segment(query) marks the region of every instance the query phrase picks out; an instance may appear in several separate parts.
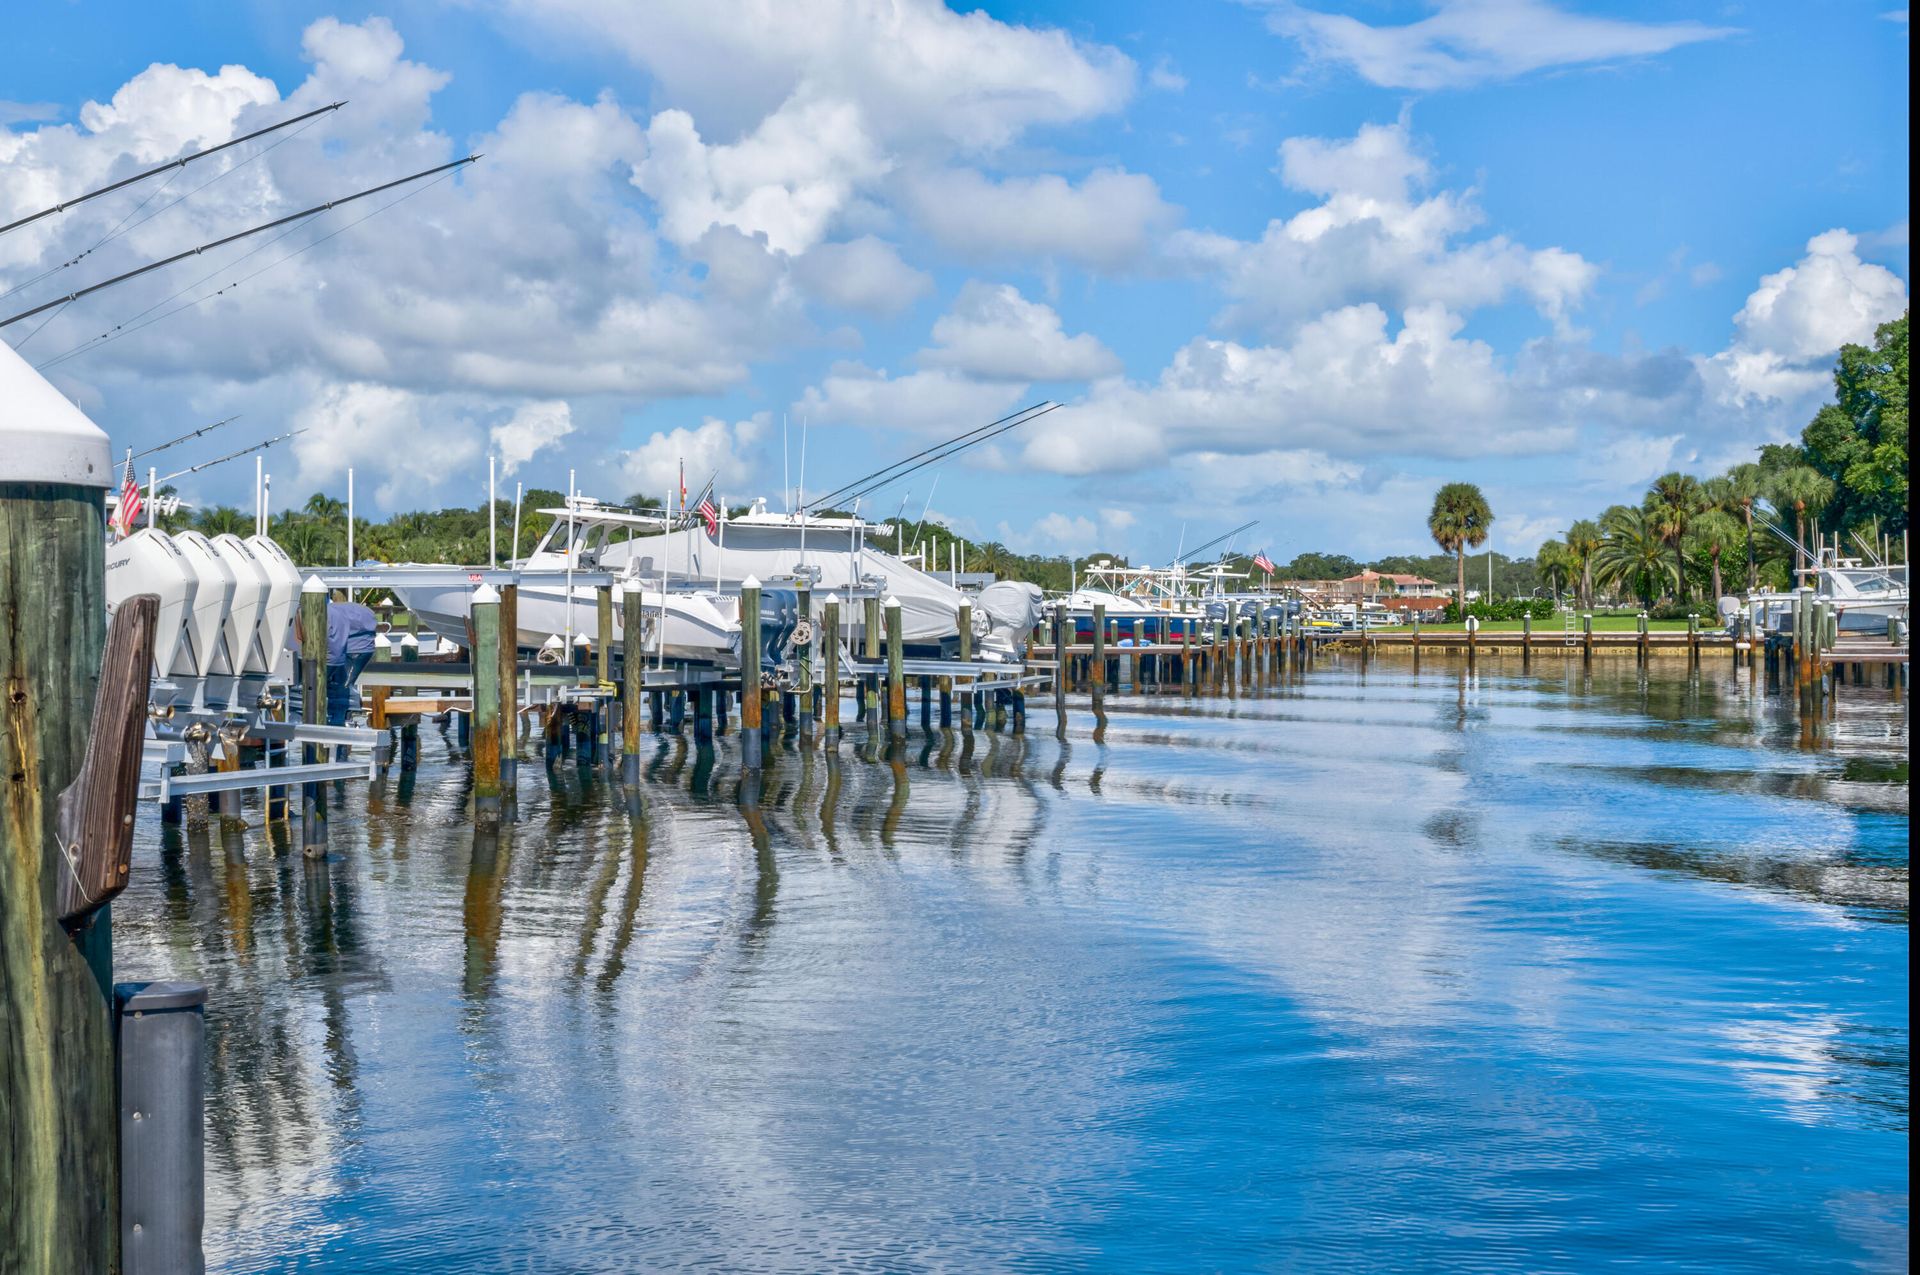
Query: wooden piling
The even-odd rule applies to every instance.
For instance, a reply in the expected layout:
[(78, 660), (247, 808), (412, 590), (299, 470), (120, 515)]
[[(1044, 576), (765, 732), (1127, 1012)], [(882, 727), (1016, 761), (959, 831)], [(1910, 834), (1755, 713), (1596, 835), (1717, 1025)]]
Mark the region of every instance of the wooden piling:
[[(318, 576), (310, 576), (303, 585), (299, 601), (301, 632), (303, 723), (310, 725), (326, 725), (327, 591)], [(325, 857), (326, 844), (321, 785), (310, 782), (302, 784), (302, 853), (309, 858)], [(321, 760), (321, 748), (308, 743), (302, 750), (303, 763), (314, 764)]]
[(1594, 640), (1593, 615), (1590, 611), (1582, 614), (1582, 651), (1583, 667), (1590, 669), (1592, 663), (1594, 648)]
[(1107, 684), (1106, 644), (1107, 636), (1106, 608), (1102, 602), (1093, 605), (1092, 628), (1092, 683), (1096, 694), (1103, 692)]
[(641, 711), (644, 693), (644, 673), (646, 657), (644, 649), (644, 596), (638, 584), (615, 583), (622, 611), (622, 649), (621, 682), (622, 725), (621, 734), (622, 778), (630, 786), (638, 781), (640, 769)]
[(517, 606), (518, 585), (508, 584), (499, 588), (499, 617), (500, 637), (499, 666), (500, 688), (500, 754), (502, 797), (504, 802), (513, 802), (517, 788), (517, 770), (519, 750), (519, 690)]
[(741, 733), (743, 766), (754, 769), (760, 768), (763, 743), (762, 726), (763, 700), (761, 674), (762, 638), (760, 624), (761, 586), (757, 578), (749, 575), (743, 583), (740, 600), (741, 668)]
[(822, 651), (822, 689), (823, 729), (825, 740), (829, 745), (838, 745), (841, 733), (840, 660), (840, 602), (836, 594), (830, 593), (825, 600), (821, 627)]
[(475, 823), (484, 826), (499, 824), (501, 813), (500, 781), (501, 635), (499, 594), (490, 586), (483, 584), (473, 592), (470, 610), (473, 632), (472, 767)]
[(1649, 654), (1649, 614), (1643, 610), (1637, 615), (1637, 635), (1636, 650), (1638, 666), (1644, 669), (1647, 665)]
[(1688, 617), (1688, 661), (1690, 671), (1699, 669), (1700, 661), (1700, 642), (1699, 619), (1698, 615), (1690, 613)]
[(1531, 612), (1522, 614), (1522, 672), (1530, 671), (1533, 644), (1532, 639), (1532, 619)]
[(904, 737), (906, 729), (906, 704), (904, 678), (903, 619), (902, 605), (898, 597), (890, 597), (885, 601), (888, 693), (888, 717), (890, 734), (896, 738)]
[(73, 931), (58, 922), (57, 888), (69, 869), (56, 856), (56, 798), (80, 773), (105, 625), (103, 490), (112, 479), (104, 437), (48, 386), (45, 393), (88, 431), (91, 441), (54, 460), (11, 450), (24, 432), (31, 439), (42, 427), (41, 404), (0, 400), (0, 446), (7, 449), (0, 489), (0, 823), (0, 1270), (45, 1275), (118, 1270), (117, 1143), (111, 1001), (111, 923), (104, 907)]

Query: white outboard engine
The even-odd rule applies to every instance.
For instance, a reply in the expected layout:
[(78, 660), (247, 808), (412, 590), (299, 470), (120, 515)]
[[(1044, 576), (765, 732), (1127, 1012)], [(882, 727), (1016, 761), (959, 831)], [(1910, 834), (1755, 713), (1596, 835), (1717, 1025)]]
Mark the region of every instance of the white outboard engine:
[(998, 581), (983, 588), (974, 602), (976, 626), (984, 616), (988, 629), (982, 637), (982, 654), (1007, 659), (1015, 658), (1044, 614), (1044, 594), (1037, 585), (1019, 581)]
[(240, 680), (239, 701), (248, 707), (256, 704), (264, 690), (269, 670), (255, 657), (256, 635), (261, 616), (270, 598), (273, 580), (250, 547), (236, 535), (226, 533), (213, 538), (210, 543), (235, 576), (236, 584), (234, 602), (223, 630), (223, 638)]
[(173, 541), (198, 576), (198, 587), (188, 629), (194, 646), (196, 675), (203, 680), (202, 705), (222, 708), (233, 703), (238, 689), (238, 666), (228, 646), (227, 627), (239, 583), (232, 570), (206, 537), (198, 532), (184, 531), (174, 534)]
[(107, 547), (105, 558), (105, 591), (109, 618), (126, 598), (150, 592), (160, 599), (155, 629), (152, 703), (165, 708), (177, 698), (173, 678), (197, 678), (197, 656), (189, 633), (199, 581), (197, 570), (165, 532), (147, 527)]
[(248, 658), (248, 669), (257, 664), (271, 675), (290, 676), (291, 666), (288, 641), (303, 582), (300, 572), (288, 554), (266, 535), (255, 534), (245, 540), (271, 585), (256, 628), (254, 648)]

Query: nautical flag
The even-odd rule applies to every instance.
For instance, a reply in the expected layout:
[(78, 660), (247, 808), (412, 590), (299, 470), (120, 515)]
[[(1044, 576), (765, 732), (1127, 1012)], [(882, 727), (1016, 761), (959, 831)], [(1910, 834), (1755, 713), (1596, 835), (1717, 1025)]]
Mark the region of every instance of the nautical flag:
[(1275, 574), (1276, 570), (1275, 564), (1262, 552), (1254, 556), (1253, 564), (1269, 576)]
[(687, 504), (687, 489), (685, 479), (684, 460), (679, 463), (679, 487), (680, 511), (684, 514)]
[(132, 464), (132, 453), (129, 449), (125, 466), (123, 483), (119, 498), (115, 521), (118, 527), (118, 535), (122, 538), (130, 534), (143, 509), (143, 502)]

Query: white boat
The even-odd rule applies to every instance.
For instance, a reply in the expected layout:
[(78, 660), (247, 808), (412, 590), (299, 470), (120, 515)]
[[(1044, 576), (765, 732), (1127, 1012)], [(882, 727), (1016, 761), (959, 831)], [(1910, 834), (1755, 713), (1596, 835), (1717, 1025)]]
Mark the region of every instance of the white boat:
[[(1816, 601), (1829, 603), (1839, 632), (1886, 635), (1889, 620), (1905, 624), (1909, 615), (1908, 571), (1906, 564), (1874, 565), (1829, 554), (1816, 566), (1801, 571), (1802, 578), (1811, 580)], [(1744, 613), (1757, 633), (1784, 633), (1791, 629), (1796, 596), (1793, 592), (1760, 592), (1745, 599), (1721, 598), (1719, 609), (1725, 620)]]

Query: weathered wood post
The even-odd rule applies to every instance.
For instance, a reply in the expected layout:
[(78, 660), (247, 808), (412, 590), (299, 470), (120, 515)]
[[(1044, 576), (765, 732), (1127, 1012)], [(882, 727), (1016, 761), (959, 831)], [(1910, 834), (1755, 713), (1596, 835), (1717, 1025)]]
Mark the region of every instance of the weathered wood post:
[(645, 693), (644, 674), (646, 659), (644, 648), (644, 597), (640, 586), (617, 582), (615, 587), (622, 609), (622, 665), (621, 680), (622, 702), (622, 781), (629, 786), (638, 782), (640, 771), (641, 710)]
[(826, 744), (837, 746), (841, 736), (840, 658), (840, 602), (836, 594), (829, 592), (824, 603), (821, 632), (822, 644), (822, 688), (823, 732)]
[(518, 587), (514, 583), (499, 587), (500, 662), (500, 740), (501, 784), (503, 801), (512, 803), (517, 792), (517, 774), (519, 750), (519, 656), (517, 614)]
[[(972, 617), (973, 613), (971, 603), (963, 602), (957, 607), (958, 657), (962, 662), (970, 662), (973, 657), (972, 643), (973, 639)], [(970, 715), (976, 695), (977, 678), (969, 675), (962, 685), (963, 711)]]
[(889, 732), (894, 739), (904, 738), (906, 731), (906, 698), (904, 672), (903, 627), (903, 609), (899, 598), (891, 596), (885, 600), (886, 628)]
[(1522, 614), (1522, 672), (1530, 671), (1532, 648), (1532, 615), (1530, 610)]
[(1699, 669), (1700, 660), (1700, 641), (1699, 618), (1697, 613), (1690, 613), (1688, 617), (1688, 659), (1690, 671)]
[(501, 640), (499, 594), (490, 585), (483, 584), (473, 592), (470, 609), (475, 644), (473, 649), (472, 760), (475, 823), (483, 826), (499, 824), (501, 816), (500, 777)]
[(1066, 606), (1063, 601), (1056, 609), (1053, 616), (1053, 636), (1056, 658), (1056, 666), (1053, 690), (1056, 713), (1064, 723), (1067, 667), (1067, 636), (1070, 624)]
[(0, 342), (0, 621), (0, 920), (0, 1270), (45, 1275), (118, 1268), (116, 1120), (111, 1005), (111, 924), (105, 907), (73, 930), (59, 923), (56, 891), (69, 869), (56, 858), (56, 798), (80, 773), (105, 625), (103, 492), (114, 481), (105, 434)]
[(1475, 668), (1477, 653), (1477, 634), (1479, 623), (1478, 618), (1470, 614), (1465, 619), (1467, 661), (1469, 670)]
[(1637, 616), (1637, 636), (1636, 649), (1638, 666), (1644, 669), (1647, 665), (1649, 652), (1649, 614), (1643, 609)]
[(760, 768), (763, 744), (762, 725), (763, 695), (761, 681), (762, 638), (760, 624), (761, 586), (756, 577), (749, 576), (743, 581), (739, 608), (741, 644), (741, 733), (743, 766), (752, 769)]
[[(309, 576), (303, 585), (300, 598), (302, 693), (303, 722), (308, 725), (326, 725), (327, 614), (328, 598), (326, 588), (318, 576)], [(325, 857), (326, 841), (322, 785), (310, 781), (301, 785), (302, 799), (302, 853), (309, 858)], [(302, 762), (312, 765), (321, 759), (322, 748), (309, 742), (302, 749)]]
[(880, 714), (879, 686), (880, 676), (878, 671), (882, 650), (881, 608), (879, 595), (875, 593), (864, 599), (864, 659), (869, 667), (861, 689), (862, 719), (871, 727), (877, 725)]
[(810, 589), (803, 584), (797, 591), (797, 609), (805, 640), (796, 643), (795, 654), (797, 673), (795, 693), (797, 699), (799, 735), (804, 744), (810, 745), (814, 737), (814, 720), (813, 701), (814, 679), (812, 660), (814, 645), (814, 624)]
[(1096, 694), (1104, 693), (1107, 681), (1106, 647), (1107, 633), (1106, 609), (1104, 603), (1097, 603), (1093, 606), (1092, 629), (1092, 685)]
[(1583, 668), (1591, 669), (1594, 649), (1594, 617), (1590, 610), (1582, 614), (1582, 646)]
[[(603, 585), (596, 588), (596, 639), (594, 644), (595, 678), (598, 688), (603, 690), (612, 685), (612, 657), (614, 630), (614, 611), (611, 585)], [(611, 712), (606, 699), (596, 698), (591, 703), (595, 762), (604, 765), (611, 760)]]

